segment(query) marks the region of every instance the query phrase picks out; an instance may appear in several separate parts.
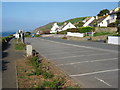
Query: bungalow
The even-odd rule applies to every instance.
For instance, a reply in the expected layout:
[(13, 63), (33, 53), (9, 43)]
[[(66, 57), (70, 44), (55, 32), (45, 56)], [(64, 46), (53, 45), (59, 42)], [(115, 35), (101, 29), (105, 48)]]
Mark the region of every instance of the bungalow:
[(56, 33), (58, 31), (59, 27), (57, 24), (58, 23), (54, 23), (52, 26), (50, 33)]
[(110, 19), (109, 15), (103, 15), (105, 16), (101, 16), (97, 18), (88, 25), (92, 26), (103, 27), (107, 27), (109, 23), (109, 17)]
[(93, 17), (89, 17), (87, 18), (82, 21), (86, 24), (83, 25), (83, 27), (90, 26), (90, 23), (94, 20), (96, 19)]
[[(95, 19), (94, 17), (88, 18), (82, 21), (86, 24), (83, 25), (84, 27), (89, 26), (95, 26), (102, 27), (106, 27), (111, 23), (116, 22), (116, 21), (118, 14), (116, 13), (120, 12), (120, 7), (118, 7), (116, 8), (112, 10), (111, 10), (109, 14), (103, 16), (99, 16), (99, 18), (97, 15)], [(87, 19), (88, 19), (88, 20), (87, 21)]]
[(51, 29), (50, 33), (54, 33), (67, 30), (68, 29), (72, 28), (76, 28), (73, 24), (69, 22), (70, 23), (66, 23), (66, 21), (62, 26), (58, 26), (57, 23), (54, 23)]

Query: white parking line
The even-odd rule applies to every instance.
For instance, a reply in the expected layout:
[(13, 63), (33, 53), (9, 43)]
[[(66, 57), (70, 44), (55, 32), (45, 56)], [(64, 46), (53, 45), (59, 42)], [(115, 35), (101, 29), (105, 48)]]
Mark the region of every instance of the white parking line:
[(59, 60), (60, 59), (70, 58), (79, 57), (88, 56), (101, 55), (105, 55), (109, 53), (103, 53), (101, 54), (95, 54), (83, 55), (71, 56), (64, 57), (60, 58), (52, 58), (50, 59), (55, 59)]
[(119, 58), (110, 58), (108, 59), (104, 59), (96, 60), (88, 61), (84, 61), (72, 63), (61, 64), (55, 65), (57, 66), (70, 65), (83, 63), (88, 63), (95, 62), (108, 61), (115, 60)]
[(95, 72), (88, 73), (78, 74), (74, 75), (70, 75), (71, 77), (82, 76), (90, 75), (103, 73), (110, 72), (112, 72), (120, 70), (120, 69), (113, 69), (111, 70), (107, 70)]
[(94, 52), (92, 51), (88, 50), (90, 51), (86, 50), (88, 51), (82, 51), (70, 52), (64, 52), (56, 53), (44, 54), (47, 55), (52, 55), (63, 54), (70, 53), (70, 54), (74, 53), (83, 52)]
[(92, 49), (96, 50), (105, 51), (111, 52), (118, 53), (118, 51), (111, 50), (98, 48), (85, 46), (77, 45), (64, 43), (62, 42), (51, 41), (53, 40), (40, 39), (43, 40), (45, 40), (51, 42), (62, 44), (72, 46), (85, 48)]
[(111, 85), (103, 80), (97, 77), (94, 77), (94, 78), (103, 83), (106, 84), (106, 85), (111, 87), (113, 85)]

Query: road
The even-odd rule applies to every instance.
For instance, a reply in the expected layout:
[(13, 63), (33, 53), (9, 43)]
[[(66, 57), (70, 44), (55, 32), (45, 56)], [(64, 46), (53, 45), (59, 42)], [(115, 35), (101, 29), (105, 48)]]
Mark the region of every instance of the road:
[(69, 40), (65, 40), (57, 38), (47, 38), (40, 37), (42, 38), (27, 38), (26, 41), (27, 43), (31, 43), (31, 44), (33, 47), (35, 49), (42, 55), (52, 62), (54, 62), (57, 67), (58, 67), (72, 78), (82, 87), (85, 88), (118, 88), (118, 50), (118, 46), (114, 45), (110, 45), (102, 43), (96, 42), (75, 41)]

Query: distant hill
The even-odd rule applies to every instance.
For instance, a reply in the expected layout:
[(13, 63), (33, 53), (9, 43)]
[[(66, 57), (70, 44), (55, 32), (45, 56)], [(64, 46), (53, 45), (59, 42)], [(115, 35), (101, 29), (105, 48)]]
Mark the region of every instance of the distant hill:
[[(52, 26), (55, 22), (51, 22), (53, 23), (49, 23), (45, 25), (35, 29), (35, 30), (32, 31), (35, 33), (38, 31), (50, 31), (50, 30)], [(65, 22), (72, 22), (70, 23), (75, 24), (85, 19), (87, 17), (78, 17), (80, 18), (75, 18), (67, 20), (63, 22), (57, 22), (59, 26), (63, 25)]]
[(32, 31), (35, 33), (38, 31), (50, 31), (50, 30), (52, 26), (55, 22), (51, 22), (53, 23), (49, 23), (45, 25), (35, 29), (35, 30)]

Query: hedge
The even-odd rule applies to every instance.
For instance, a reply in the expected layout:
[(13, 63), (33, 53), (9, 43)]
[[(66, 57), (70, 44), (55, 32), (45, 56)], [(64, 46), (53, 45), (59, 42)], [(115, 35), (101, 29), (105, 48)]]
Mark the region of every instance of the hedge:
[(78, 32), (83, 33), (94, 31), (95, 31), (95, 28), (93, 27), (81, 27), (79, 29), (80, 31)]

